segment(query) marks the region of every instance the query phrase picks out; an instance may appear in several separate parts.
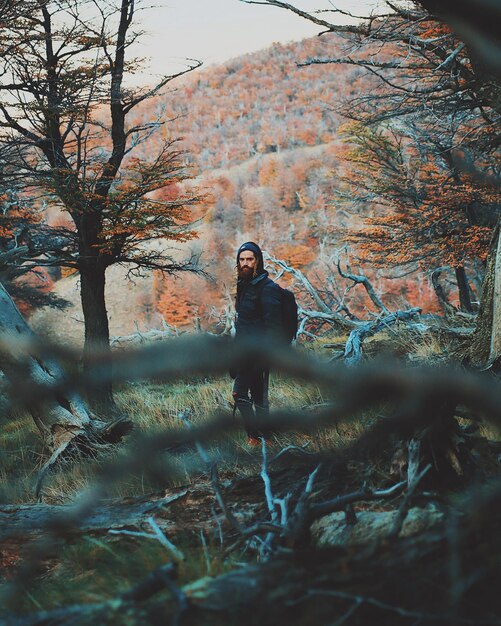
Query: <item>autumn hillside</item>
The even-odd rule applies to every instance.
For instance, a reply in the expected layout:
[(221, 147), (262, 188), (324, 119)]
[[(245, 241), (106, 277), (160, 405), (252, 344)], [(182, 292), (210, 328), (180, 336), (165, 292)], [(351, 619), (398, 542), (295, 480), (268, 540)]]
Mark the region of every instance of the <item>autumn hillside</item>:
[[(335, 55), (346, 43), (335, 35), (324, 35), (288, 45), (276, 44), (265, 50), (231, 60), (224, 64), (188, 74), (169, 94), (140, 111), (145, 120), (155, 116), (165, 116), (172, 120), (163, 130), (172, 138), (178, 138), (197, 177), (196, 183), (208, 193), (202, 211), (196, 215), (199, 239), (190, 245), (203, 253), (203, 258), (215, 280), (212, 284), (196, 277), (185, 277), (177, 281), (154, 274), (129, 284), (124, 281), (125, 271), (115, 268), (108, 278), (108, 304), (112, 335), (134, 332), (136, 322), (142, 329), (160, 326), (162, 318), (176, 326), (191, 325), (194, 317), (199, 315), (203, 326), (214, 324), (233, 287), (234, 250), (243, 240), (254, 239), (273, 255), (303, 269), (322, 287), (332, 273), (332, 257), (343, 245), (343, 233), (359, 223), (358, 207), (352, 207), (344, 178), (349, 174), (349, 165), (343, 158), (347, 148), (338, 131), (346, 121), (341, 114), (346, 102), (356, 94), (376, 88), (361, 68), (338, 65), (297, 66), (311, 57)], [(77, 278), (70, 275), (55, 285), (55, 292), (75, 303), (74, 312), (38, 311), (32, 321), (37, 329), (57, 328), (59, 332), (78, 338), (83, 332), (78, 302)], [(418, 303), (429, 310), (435, 306), (426, 281), (386, 280), (373, 273), (373, 277), (391, 307)], [(144, 153), (154, 152), (160, 134), (137, 148)], [(368, 303), (363, 299), (352, 304), (356, 310)]]

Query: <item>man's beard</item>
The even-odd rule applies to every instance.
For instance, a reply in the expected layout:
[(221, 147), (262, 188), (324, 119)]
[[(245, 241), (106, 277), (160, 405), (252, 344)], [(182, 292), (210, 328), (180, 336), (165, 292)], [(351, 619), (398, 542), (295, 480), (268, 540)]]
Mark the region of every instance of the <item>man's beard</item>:
[(254, 270), (252, 268), (246, 267), (238, 267), (238, 278), (241, 279), (248, 279), (253, 278), (254, 274)]

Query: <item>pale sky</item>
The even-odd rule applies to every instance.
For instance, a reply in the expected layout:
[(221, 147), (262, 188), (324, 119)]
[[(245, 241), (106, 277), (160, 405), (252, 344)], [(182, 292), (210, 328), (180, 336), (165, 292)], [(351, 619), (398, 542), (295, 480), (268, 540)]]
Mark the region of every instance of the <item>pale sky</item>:
[[(186, 58), (194, 58), (204, 61), (204, 66), (221, 62), (240, 55), (267, 47), (274, 42), (284, 43), (315, 35), (320, 32), (321, 28), (288, 11), (274, 7), (246, 4), (237, 0), (164, 0), (139, 15), (142, 25), (149, 34), (143, 38), (144, 44), (138, 50), (138, 55), (150, 57), (151, 74), (168, 74), (180, 70)], [(357, 14), (367, 14), (377, 0), (336, 0), (336, 7)], [(296, 0), (295, 5), (306, 11), (331, 8), (335, 4), (329, 0)], [(323, 18), (339, 20), (343, 18), (326, 14)]]

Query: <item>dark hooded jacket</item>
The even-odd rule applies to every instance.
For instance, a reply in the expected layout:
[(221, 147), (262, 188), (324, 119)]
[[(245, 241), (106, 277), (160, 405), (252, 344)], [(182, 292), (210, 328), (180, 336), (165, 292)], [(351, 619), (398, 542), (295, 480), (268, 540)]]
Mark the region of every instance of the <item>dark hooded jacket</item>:
[(237, 263), (241, 252), (246, 249), (255, 253), (257, 260), (257, 275), (251, 279), (239, 279), (237, 285), (236, 310), (236, 338), (251, 335), (262, 336), (278, 336), (282, 329), (281, 310), (281, 289), (269, 277), (267, 272), (264, 268), (262, 253), (258, 245), (252, 242), (247, 242), (240, 247), (237, 254)]

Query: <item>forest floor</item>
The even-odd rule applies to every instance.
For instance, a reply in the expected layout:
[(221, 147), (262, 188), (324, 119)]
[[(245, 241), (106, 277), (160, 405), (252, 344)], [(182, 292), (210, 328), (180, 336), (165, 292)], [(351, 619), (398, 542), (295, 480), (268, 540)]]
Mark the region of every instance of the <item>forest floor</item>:
[[(104, 470), (138, 452), (142, 435), (185, 427), (181, 416), (187, 415), (195, 427), (216, 413), (231, 416), (231, 380), (227, 378), (190, 378), (171, 384), (131, 383), (116, 391), (116, 399), (122, 411), (132, 418), (136, 427), (125, 443), (100, 458), (78, 459), (53, 471), (44, 483), (42, 502), (35, 502), (34, 485), (44, 452), (33, 424), (22, 414), (4, 422), (1, 435), (0, 577), (0, 624), (112, 623), (261, 624), (283, 623), (501, 624), (501, 603), (493, 589), (501, 580), (496, 528), (501, 520), (499, 501), (499, 439), (495, 431), (455, 415), (450, 436), (430, 440), (429, 433), (405, 437), (391, 436), (376, 447), (359, 446), (360, 439), (389, 413), (383, 405), (350, 421), (304, 433), (292, 432), (273, 436), (264, 448), (249, 446), (242, 428), (226, 433), (200, 448), (173, 445), (153, 461), (108, 480), (105, 492), (98, 490)], [(319, 387), (272, 375), (270, 397), (273, 409), (296, 408), (313, 415), (332, 399)], [(400, 338), (397, 348), (413, 360), (429, 361), (443, 358), (430, 337), (418, 343)], [(421, 450), (413, 460), (412, 442), (421, 441)], [(373, 342), (372, 350), (380, 352), (381, 344)]]

